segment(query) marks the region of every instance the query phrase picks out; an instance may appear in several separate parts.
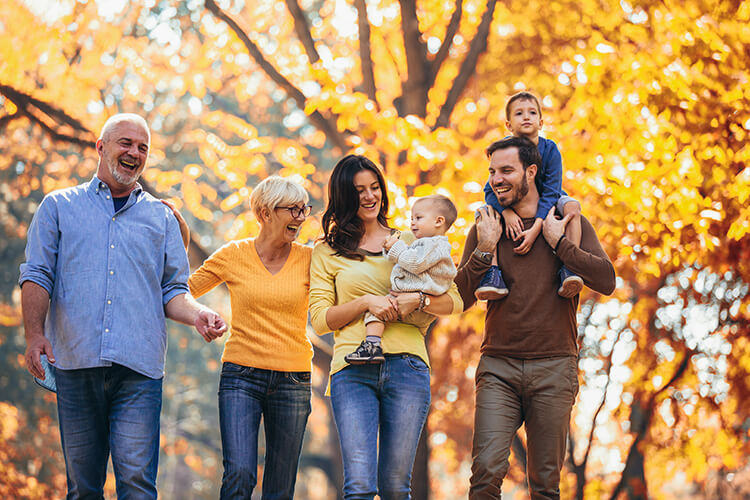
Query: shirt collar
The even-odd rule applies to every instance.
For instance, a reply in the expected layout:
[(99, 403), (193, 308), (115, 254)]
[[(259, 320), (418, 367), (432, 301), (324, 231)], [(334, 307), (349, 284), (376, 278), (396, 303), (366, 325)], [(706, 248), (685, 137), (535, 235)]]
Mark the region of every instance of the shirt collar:
[[(98, 177), (95, 173), (90, 182), (89, 181), (88, 190), (97, 193), (102, 190), (110, 191), (109, 186), (98, 178)], [(143, 190), (142, 186), (137, 182), (135, 187), (131, 194), (138, 196)]]

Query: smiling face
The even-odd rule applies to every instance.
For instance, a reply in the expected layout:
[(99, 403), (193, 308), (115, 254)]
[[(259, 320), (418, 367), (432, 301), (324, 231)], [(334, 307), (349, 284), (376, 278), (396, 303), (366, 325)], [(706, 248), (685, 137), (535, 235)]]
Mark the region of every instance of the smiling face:
[(540, 129), (542, 128), (543, 122), (537, 103), (529, 99), (519, 99), (511, 103), (509, 110), (509, 117), (505, 125), (514, 136), (525, 136), (533, 140), (537, 138)]
[[(265, 220), (265, 223), (271, 231), (272, 235), (279, 241), (290, 243), (296, 240), (299, 234), (300, 229), (307, 217), (305, 214), (305, 202), (301, 201), (297, 203), (288, 203), (268, 211), (268, 216)], [(300, 209), (297, 216), (292, 216), (292, 210), (289, 210), (290, 207), (296, 207)]]
[(145, 167), (149, 150), (149, 135), (147, 130), (139, 123), (128, 121), (121, 121), (110, 126), (104, 133), (102, 138), (97, 141), (96, 148), (100, 158), (97, 177), (109, 186), (114, 196), (125, 196), (133, 190), (137, 181)]
[(490, 158), (489, 173), (489, 182), (499, 202), (502, 207), (510, 207), (521, 201), (527, 194), (529, 190), (529, 180), (533, 181), (533, 176), (536, 171), (536, 165), (530, 165), (525, 171), (516, 147), (503, 148), (493, 152)]
[(381, 185), (375, 173), (369, 170), (365, 169), (356, 173), (353, 180), (354, 186), (359, 196), (359, 206), (357, 211), (357, 215), (360, 220), (365, 223), (376, 221), (380, 212), (383, 194)]

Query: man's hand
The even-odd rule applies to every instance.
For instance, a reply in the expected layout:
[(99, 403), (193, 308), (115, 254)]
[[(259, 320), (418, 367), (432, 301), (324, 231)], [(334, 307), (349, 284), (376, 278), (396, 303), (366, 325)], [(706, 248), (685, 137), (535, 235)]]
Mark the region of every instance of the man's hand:
[(478, 216), (476, 221), (477, 239), (477, 249), (482, 252), (495, 252), (499, 240), (502, 235), (502, 230), (497, 212), (488, 206), (483, 206), (478, 211)]
[(542, 231), (543, 231), (543, 235), (548, 244), (554, 249), (565, 233), (565, 228), (573, 215), (571, 212), (562, 219), (557, 219), (554, 215), (555, 207), (552, 207), (549, 212), (544, 221)]
[(177, 219), (183, 242), (185, 249), (187, 250), (189, 245), (190, 239), (190, 231), (189, 227), (180, 212), (176, 207), (172, 201), (168, 200), (159, 200), (164, 204), (170, 209)]
[(386, 251), (390, 251), (391, 247), (399, 240), (400, 235), (400, 231), (393, 231), (386, 239), (383, 245), (383, 247)]
[(522, 220), (512, 208), (506, 208), (500, 213), (505, 222), (506, 228), (506, 236), (514, 241), (521, 237), (524, 231), (523, 222)]
[(55, 360), (49, 340), (43, 335), (35, 335), (31, 337), (27, 337), (27, 346), (25, 354), (25, 360), (27, 369), (33, 376), (43, 380), (45, 379), (44, 370), (41, 363), (41, 355), (46, 354), (50, 362), (54, 364)]
[(197, 317), (194, 325), (199, 334), (208, 342), (220, 337), (226, 332), (227, 326), (222, 317), (210, 309), (205, 308), (198, 311)]
[(541, 232), (543, 224), (542, 220), (537, 218), (532, 226), (527, 230), (521, 232), (519, 237), (522, 241), (520, 245), (514, 248), (514, 252), (518, 255), (524, 255), (530, 251), (535, 241)]

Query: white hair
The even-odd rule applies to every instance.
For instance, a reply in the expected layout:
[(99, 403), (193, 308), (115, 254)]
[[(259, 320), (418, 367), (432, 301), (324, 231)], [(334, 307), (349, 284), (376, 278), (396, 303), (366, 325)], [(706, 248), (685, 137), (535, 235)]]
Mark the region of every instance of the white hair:
[(261, 219), (260, 213), (263, 208), (271, 210), (280, 206), (285, 206), (308, 202), (309, 196), (306, 190), (300, 185), (286, 178), (277, 175), (273, 175), (268, 177), (259, 183), (252, 192), (250, 196), (250, 203), (252, 211), (259, 220)]
[(129, 122), (142, 127), (146, 132), (150, 144), (150, 131), (147, 123), (144, 118), (139, 115), (132, 113), (120, 113), (112, 116), (106, 121), (100, 132), (99, 140), (103, 141), (107, 139), (109, 134), (114, 127), (116, 125), (123, 122)]

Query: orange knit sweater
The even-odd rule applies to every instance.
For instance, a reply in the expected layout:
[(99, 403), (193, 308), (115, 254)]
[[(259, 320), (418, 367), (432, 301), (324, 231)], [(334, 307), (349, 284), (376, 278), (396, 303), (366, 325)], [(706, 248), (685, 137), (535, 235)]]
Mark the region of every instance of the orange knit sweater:
[(264, 266), (257, 253), (252, 238), (228, 243), (216, 251), (190, 277), (188, 283), (193, 296), (198, 298), (224, 281), (229, 288), (232, 316), (229, 338), (225, 344), (222, 361), (258, 368), (280, 371), (310, 371), (313, 352), (306, 330), (309, 295), (309, 272), (312, 248), (293, 243), (289, 257), (280, 271), (273, 276)]

